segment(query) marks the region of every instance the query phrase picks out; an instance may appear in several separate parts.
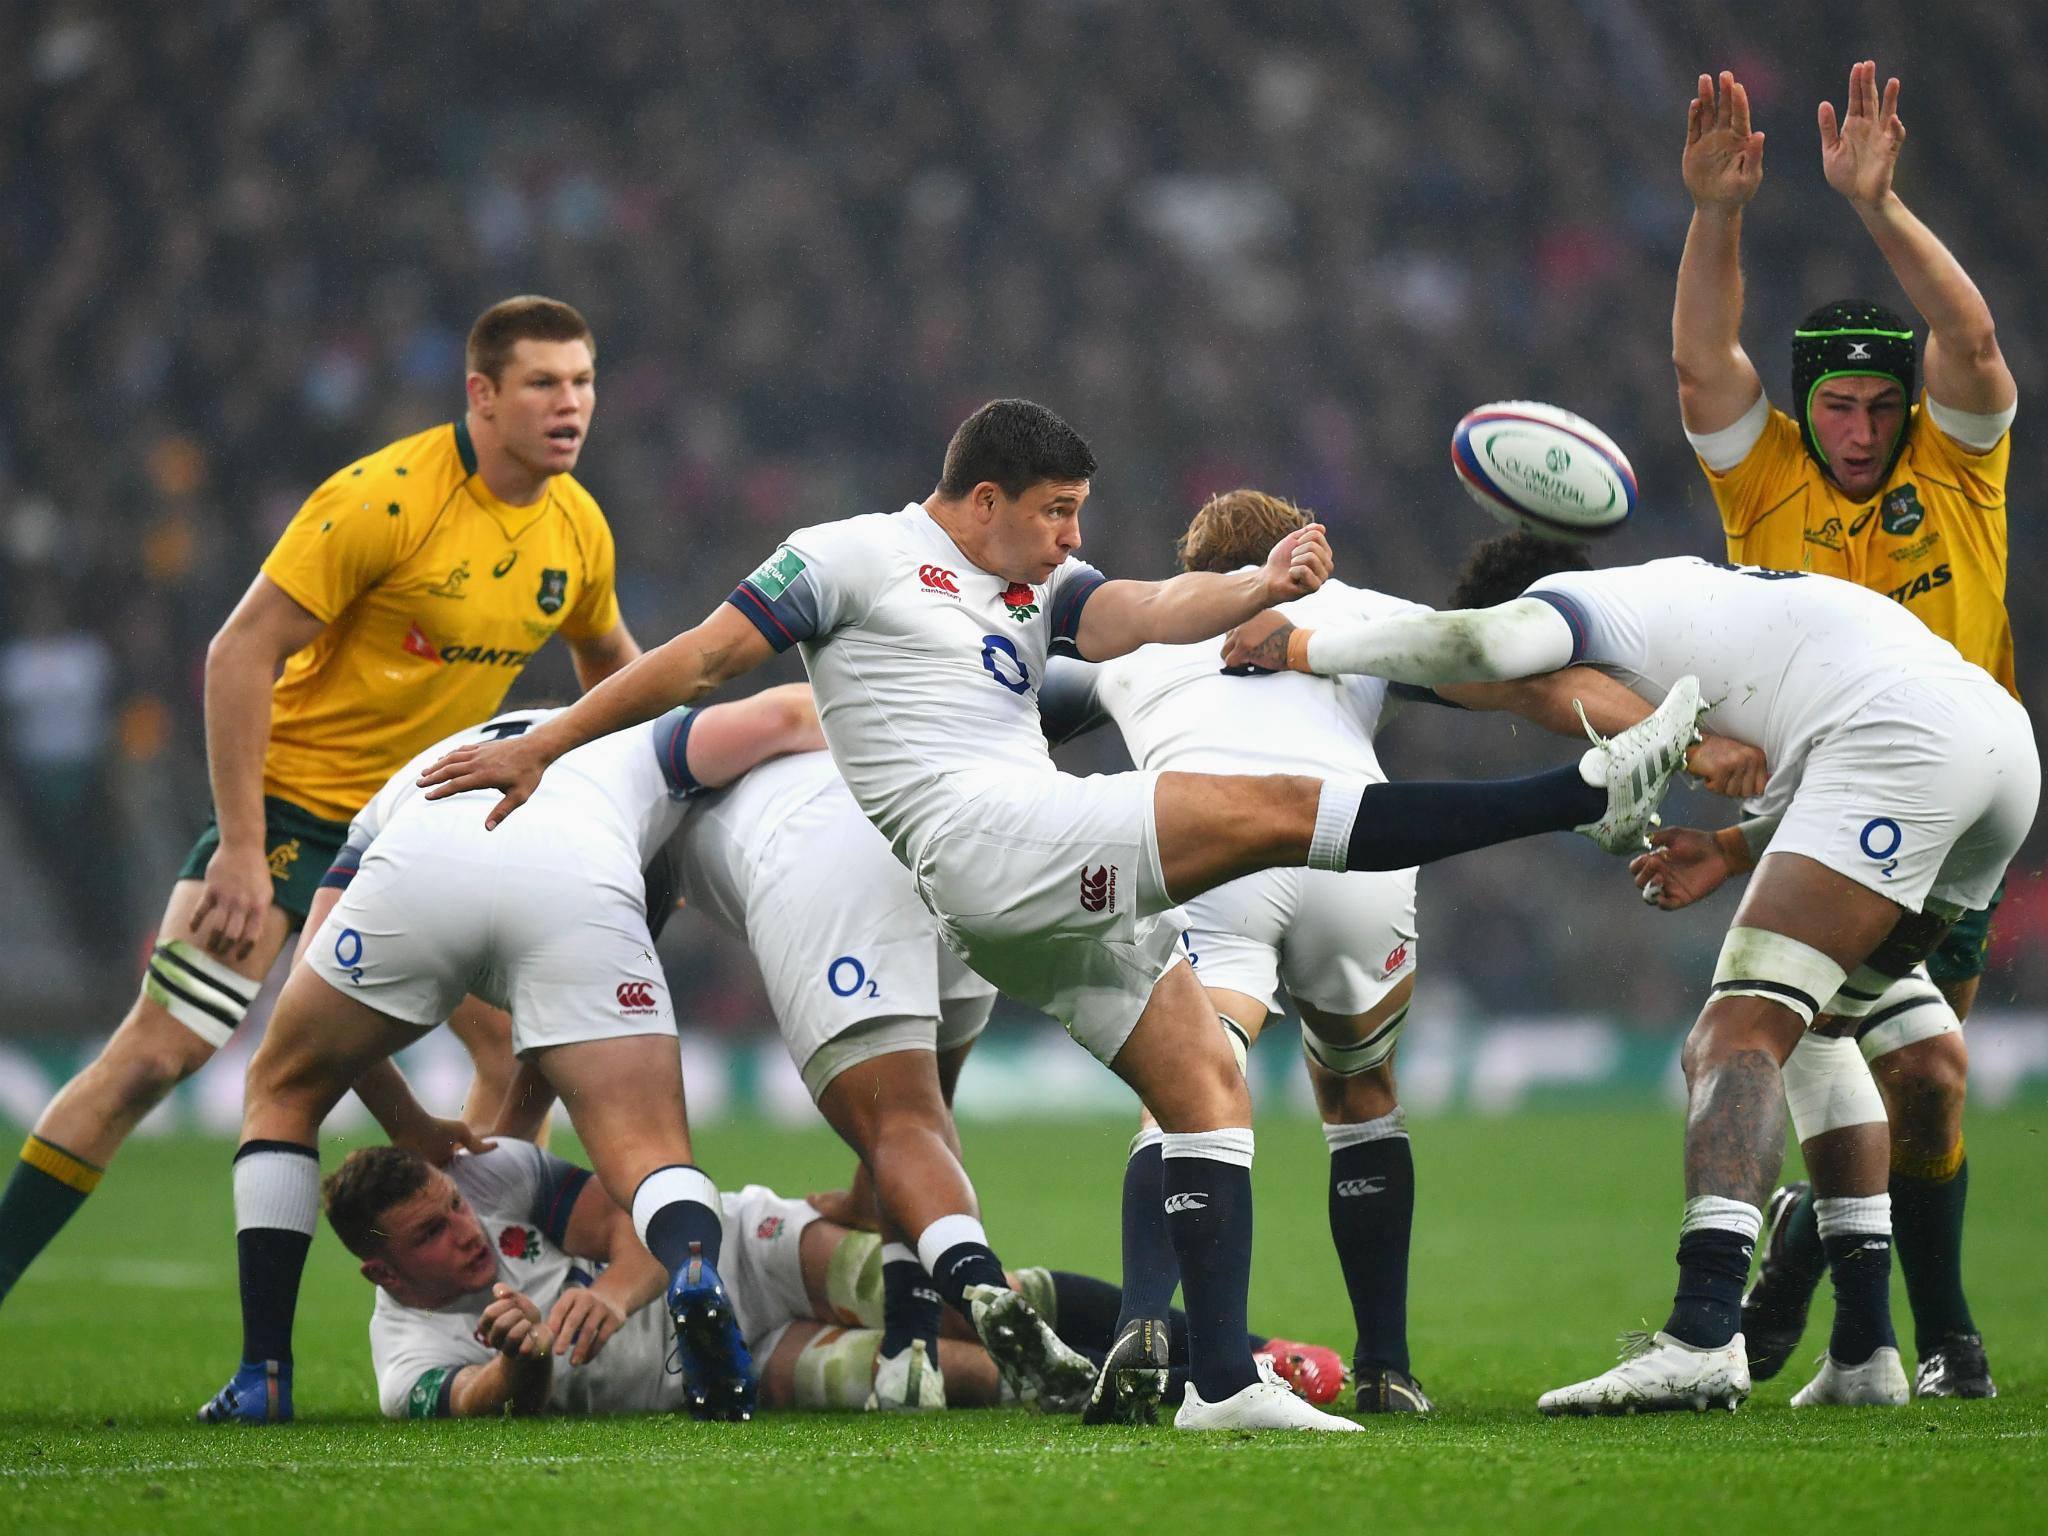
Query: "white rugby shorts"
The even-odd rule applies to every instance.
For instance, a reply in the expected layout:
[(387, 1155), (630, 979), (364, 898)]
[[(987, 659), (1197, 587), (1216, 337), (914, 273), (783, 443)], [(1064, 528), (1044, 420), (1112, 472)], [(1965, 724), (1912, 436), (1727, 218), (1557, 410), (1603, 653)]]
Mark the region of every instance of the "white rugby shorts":
[(1013, 774), (987, 784), (926, 839), (915, 868), (918, 889), (947, 942), (974, 970), (1009, 996), (1048, 1013), (1099, 1060), (1110, 1063), (1128, 1039), (1161, 976), (1181, 958), (1178, 943), (1185, 921), (1166, 895), (1154, 819), (1156, 771), (1094, 776)]
[(736, 1319), (758, 1370), (763, 1366), (790, 1323), (814, 1316), (804, 1281), (801, 1260), (801, 1236), (819, 1213), (805, 1201), (786, 1199), (762, 1185), (749, 1185), (737, 1192), (720, 1193), (723, 1233), (719, 1271), (735, 1310)]
[(1330, 1014), (1358, 1016), (1376, 1007), (1417, 965), (1416, 870), (1342, 873), (1301, 868), (1274, 868), (1243, 876), (1183, 903), (1188, 927), (1185, 942), (1197, 978), (1206, 987), (1228, 989), (1260, 1000), (1270, 1013), (1279, 1011), (1281, 988), (1294, 1000)]
[(864, 1060), (906, 1049), (948, 1050), (970, 1043), (983, 1031), (993, 1006), (995, 990), (950, 951), (905, 869), (848, 796), (819, 794), (797, 809), (764, 850), (752, 877), (746, 931), (786, 1047), (815, 1100), (839, 1073)]
[(1768, 853), (1800, 853), (1916, 912), (1932, 901), (1964, 912), (1985, 908), (2032, 824), (2039, 795), (2040, 769), (2028, 713), (1988, 675), (1982, 681), (1910, 680), (1888, 690), (1815, 745)]
[(468, 992), (511, 1012), (515, 1052), (608, 1038), (677, 1033), (667, 983), (648, 933), (637, 851), (610, 835), (593, 835), (589, 821), (526, 808), (492, 832), (484, 832), (479, 801), (465, 797), (421, 803), (372, 841), (356, 874), (309, 947), (307, 961), (328, 984), (388, 1016), (426, 1031), (440, 1024)]

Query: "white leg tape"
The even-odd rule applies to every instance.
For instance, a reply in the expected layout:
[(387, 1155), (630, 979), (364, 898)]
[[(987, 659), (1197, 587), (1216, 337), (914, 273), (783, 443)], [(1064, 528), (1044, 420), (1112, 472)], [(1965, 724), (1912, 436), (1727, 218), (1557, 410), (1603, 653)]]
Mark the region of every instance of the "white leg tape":
[(794, 1363), (793, 1391), (796, 1407), (801, 1410), (832, 1411), (864, 1409), (873, 1386), (875, 1363), (882, 1334), (876, 1329), (828, 1329), (807, 1341)]
[(1865, 1060), (1872, 1062), (1905, 1047), (1937, 1036), (1960, 1032), (1962, 1025), (1944, 995), (1920, 966), (1909, 976), (1893, 980), (1861, 1019), (1856, 1032), (1856, 1041)]
[(1234, 1058), (1242, 1076), (1248, 1076), (1248, 1053), (1252, 1042), (1250, 1034), (1238, 1021), (1218, 1011), (1218, 1019), (1230, 1043)]
[(1888, 1192), (1864, 1197), (1816, 1198), (1815, 1211), (1819, 1236), (1824, 1240), (1834, 1236), (1851, 1234), (1889, 1236), (1892, 1232), (1891, 1200)]
[(1303, 1048), (1308, 1057), (1333, 1075), (1343, 1077), (1357, 1076), (1380, 1065), (1394, 1052), (1409, 1009), (1403, 1006), (1362, 1041), (1347, 1045), (1334, 1044), (1316, 1035), (1305, 1022), (1302, 1026)]
[(1835, 996), (1845, 979), (1844, 969), (1814, 947), (1771, 930), (1735, 926), (1728, 931), (1718, 960), (1711, 992), (1713, 996), (1754, 996), (1781, 1004), (1798, 1015), (1809, 1028), (1825, 1002)]
[(1687, 1200), (1681, 1227), (1681, 1236), (1696, 1230), (1710, 1229), (1730, 1231), (1754, 1240), (1761, 1230), (1762, 1213), (1757, 1207), (1730, 1198), (1715, 1196), (1697, 1196)]
[(1336, 871), (1346, 870), (1351, 836), (1368, 782), (1358, 778), (1324, 779), (1319, 795), (1316, 821), (1306, 864), (1308, 868)]
[(1808, 1033), (1802, 1037), (1785, 1063), (1782, 1074), (1789, 1115), (1797, 1138), (1802, 1144), (1822, 1134), (1866, 1124), (1884, 1124), (1887, 1119), (1885, 1104), (1856, 1041), (1848, 1038), (1830, 1038)]
[(882, 1242), (878, 1234), (854, 1231), (842, 1239), (828, 1260), (825, 1290), (828, 1302), (842, 1317), (851, 1317), (868, 1327), (881, 1327), (884, 1294)]
[(187, 940), (174, 940), (158, 945), (152, 954), (143, 984), (143, 994), (217, 1050), (227, 1044), (260, 990), (260, 981), (244, 977)]

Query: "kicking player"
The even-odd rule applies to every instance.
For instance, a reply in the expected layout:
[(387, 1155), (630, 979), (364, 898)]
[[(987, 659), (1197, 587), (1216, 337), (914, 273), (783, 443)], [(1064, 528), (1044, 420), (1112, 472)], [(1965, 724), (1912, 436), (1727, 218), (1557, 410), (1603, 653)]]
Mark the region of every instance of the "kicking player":
[[(693, 699), (800, 643), (833, 755), (857, 801), (913, 875), (949, 946), (996, 987), (1047, 1012), (1132, 1085), (1163, 1129), (1164, 1200), (1191, 1320), (1193, 1383), (1175, 1421), (1183, 1428), (1343, 1428), (1259, 1374), (1244, 1346), (1253, 1142), (1246, 1085), (1181, 952), (1173, 905), (1238, 875), (1277, 865), (1397, 869), (1538, 831), (1582, 828), (1616, 851), (1637, 840), (1692, 735), (1695, 699), (1681, 687), (1649, 721), (1557, 772), (1495, 785), (1368, 784), (1361, 778), (1132, 773), (1079, 780), (1053, 770), (1040, 727), (1036, 696), (1053, 646), (1108, 660), (1149, 641), (1184, 643), (1212, 636), (1277, 602), (1315, 590), (1329, 571), (1328, 543), (1313, 525), (1281, 541), (1258, 570), (1228, 575), (1194, 571), (1165, 582), (1108, 581), (1073, 555), (1096, 461), (1084, 441), (1050, 410), (1007, 399), (980, 408), (953, 435), (937, 488), (922, 502), (793, 534), (714, 614), (533, 733), (452, 754), (425, 775), (437, 795), (494, 786), (505, 793), (486, 821), (497, 826), (533, 793), (549, 763), (584, 740)], [(949, 1301), (987, 1322), (1029, 1316), (976, 1223), (920, 1235), (919, 1257)]]
[[(1822, 166), (1828, 184), (1848, 200), (1927, 326), (1924, 391), (1917, 400), (1912, 328), (1886, 308), (1858, 299), (1826, 305), (1794, 332), (1791, 413), (1773, 407), (1740, 341), (1743, 287), (1738, 257), (1742, 210), (1761, 185), (1763, 134), (1752, 131), (1746, 92), (1732, 74), (1701, 78), (1689, 112), (1683, 175), (1695, 204), (1677, 284), (1672, 330), (1682, 420), (1715, 495), (1733, 561), (1834, 575), (1888, 594), (2015, 694), (2012, 637), (2005, 601), (2007, 558), (2006, 482), (2017, 393), (1984, 299), (1956, 258), (1903, 204), (1892, 184), (1905, 129), (1897, 114), (1898, 80), (1879, 88), (1873, 62), (1853, 66), (1843, 118), (1826, 102), (1819, 107)], [(1975, 996), (2003, 883), (1983, 910), (1966, 915), (1927, 960), (1932, 982), (1916, 1005), (1859, 1036), (1889, 1106), (1897, 1245), (1914, 1317), (1921, 1395), (1987, 1397), (1996, 1392), (1963, 1288), (1960, 1251), (1968, 1175), (1962, 1131), (1968, 1055), (1959, 1026)], [(1823, 1262), (1809, 1190), (1799, 1185), (1773, 1204), (1767, 1258), (1743, 1316), (1756, 1377), (1773, 1375), (1795, 1349)]]
[[(1313, 631), (1283, 627), (1246, 656), (1330, 675), (1364, 672), (1416, 682), (1517, 677), (1584, 661), (1651, 695), (1679, 673), (1697, 674), (1713, 728), (1764, 749), (1772, 771), (1749, 835), (1770, 837), (1723, 947), (1712, 991), (1682, 1054), (1690, 1093), (1679, 1287), (1668, 1323), (1613, 1370), (1541, 1397), (1545, 1413), (1611, 1413), (1740, 1403), (1751, 1383), (1740, 1323), (1741, 1290), (1783, 1149), (1786, 1090), (1780, 1070), (1820, 1014), (1854, 1022), (1878, 1013), (1961, 914), (1984, 908), (2035, 815), (2040, 771), (2027, 714), (1996, 681), (1886, 598), (1830, 578), (1681, 559), (1589, 572), (1578, 550), (1515, 534), (1482, 547), (1460, 585), (1468, 610)], [(1816, 1213), (1836, 1282), (1837, 1324), (1820, 1372), (1794, 1403), (1903, 1403), (1908, 1392), (1889, 1321), (1890, 1207), (1882, 1161), (1828, 1172), (1850, 1187), (1821, 1190)], [(1647, 886), (1668, 860), (1660, 853), (1637, 868)]]
[(470, 808), (423, 798), (414, 782), (424, 765), (456, 743), (505, 737), (533, 727), (547, 712), (505, 716), (436, 745), (395, 774), (356, 818), (332, 875), (344, 887), (286, 985), (249, 1070), (234, 1181), (244, 1334), (241, 1366), (199, 1416), (209, 1422), (277, 1422), (291, 1418), (291, 1327), (318, 1199), (317, 1129), (343, 1093), (369, 1076), (366, 1100), (390, 1128), (389, 1102), (410, 1099), (388, 1058), (439, 1024), (469, 992), (512, 1014), (514, 1047), (565, 1102), (601, 1180), (663, 1266), (690, 1406), (699, 1417), (748, 1418), (755, 1382), (717, 1272), (721, 1238), (715, 1185), (692, 1162), (672, 1007), (646, 922), (642, 871), (680, 820), (682, 798), (701, 785), (721, 785), (775, 752), (816, 749), (820, 740), (807, 689), (795, 686), (604, 738), (575, 753), (532, 818), (506, 837), (488, 837)]
[[(949, 1106), (959, 1070), (992, 1009), (996, 991), (946, 947), (909, 874), (859, 809), (826, 751), (765, 762), (720, 793), (695, 798), (669, 848), (686, 902), (747, 942), (759, 966), (784, 1043), (819, 1109), (861, 1159), (871, 1178), (880, 1214), (886, 1310), (870, 1408), (943, 1409), (948, 1401), (937, 1349), (942, 1300), (919, 1260), (915, 1242), (937, 1229), (928, 1246), (945, 1246), (945, 1232), (980, 1217)], [(1094, 1365), (1047, 1342), (1050, 1384), (1027, 1376), (1012, 1384), (1025, 1397), (1049, 1389), (1053, 1406), (1074, 1406), (1095, 1380)]]
[(638, 656), (615, 600), (613, 539), (597, 504), (572, 477), (594, 412), (594, 342), (581, 315), (558, 301), (524, 296), (495, 305), (476, 321), (467, 343), (467, 412), (459, 420), (398, 441), (335, 474), (307, 500), (208, 649), (205, 718), (216, 818), (193, 849), (168, 900), (141, 994), (99, 1055), (43, 1109), (0, 1200), (0, 1298), (97, 1185), (115, 1152), (137, 1122), (230, 1039), (347, 833), (347, 822), (397, 767), (428, 743), (492, 714), (532, 653), (559, 630), (586, 688)]
[[(679, 1378), (664, 1367), (670, 1337), (652, 1301), (666, 1276), (635, 1237), (631, 1220), (584, 1171), (526, 1142), (499, 1135), (493, 1150), (437, 1167), (397, 1146), (358, 1149), (322, 1185), (328, 1222), (379, 1292), (369, 1331), (381, 1408), (391, 1418), (556, 1413), (606, 1414), (671, 1411), (684, 1403)], [(731, 1303), (761, 1371), (763, 1409), (858, 1409), (869, 1396), (881, 1343), (881, 1239), (825, 1220), (813, 1206), (754, 1185), (720, 1196)], [(1009, 1275), (1076, 1350), (1101, 1353), (1117, 1306), (1117, 1288), (1088, 1276), (1028, 1268)], [(1010, 1401), (993, 1360), (961, 1329), (940, 1340), (951, 1406), (988, 1406)], [(1342, 1362), (1327, 1348), (1252, 1337), (1252, 1348), (1284, 1361), (1305, 1396), (1333, 1397)], [(1185, 1320), (1176, 1319), (1175, 1338), (1184, 1365)]]

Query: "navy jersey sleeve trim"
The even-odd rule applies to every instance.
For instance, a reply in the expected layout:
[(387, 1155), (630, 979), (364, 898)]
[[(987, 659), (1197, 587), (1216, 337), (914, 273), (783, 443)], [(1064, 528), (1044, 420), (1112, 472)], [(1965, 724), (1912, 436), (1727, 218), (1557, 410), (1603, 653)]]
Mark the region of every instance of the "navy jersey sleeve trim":
[(568, 1224), (578, 1197), (592, 1176), (589, 1171), (542, 1151), (542, 1179), (529, 1218), (556, 1247), (564, 1247)]
[(368, 841), (351, 838), (342, 848), (319, 882), (319, 887), (345, 889), (359, 870), (361, 860), (368, 847)]
[(654, 722), (653, 741), (656, 757), (672, 797), (678, 799), (688, 798), (702, 792), (703, 787), (688, 767), (687, 743), (698, 712), (686, 706), (681, 706)]
[(779, 655), (797, 642), (798, 636), (788, 628), (769, 603), (742, 582), (726, 600), (748, 619)]
[(1097, 572), (1086, 576), (1077, 577), (1063, 586), (1051, 613), (1052, 641), (1077, 648), (1078, 628), (1083, 608), (1096, 590), (1107, 580)]
[(1566, 621), (1572, 635), (1572, 651), (1568, 664), (1576, 664), (1584, 659), (1590, 635), (1590, 626), (1584, 610), (1575, 600), (1559, 592), (1547, 590), (1531, 590), (1524, 595), (1551, 605)]
[(1108, 717), (1099, 700), (1095, 669), (1087, 664), (1062, 660), (1048, 667), (1039, 691), (1041, 729), (1049, 745), (1058, 746), (1093, 731), (1107, 722)]

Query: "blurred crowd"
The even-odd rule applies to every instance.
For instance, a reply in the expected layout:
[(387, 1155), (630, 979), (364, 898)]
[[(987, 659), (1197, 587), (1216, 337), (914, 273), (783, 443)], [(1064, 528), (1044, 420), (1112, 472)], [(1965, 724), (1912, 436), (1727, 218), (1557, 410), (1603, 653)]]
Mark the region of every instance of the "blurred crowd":
[[(1998, 62), (2043, 57), (2048, 13), (1982, 0), (1837, 8), (1567, 0), (1491, 4), (1089, 0), (869, 5), (251, 0), (13, 0), (0, 23), (0, 717), (14, 830), (100, 997), (126, 994), (156, 902), (207, 812), (200, 701), (205, 644), (303, 495), (354, 456), (460, 411), (463, 333), (477, 311), (511, 292), (546, 292), (581, 306), (600, 340), (600, 407), (581, 471), (615, 526), (626, 617), (645, 643), (697, 619), (790, 527), (923, 497), (953, 423), (993, 394), (1041, 398), (1089, 435), (1101, 461), (1084, 552), (1112, 574), (1165, 575), (1175, 532), (1203, 495), (1244, 483), (1289, 494), (1327, 517), (1346, 578), (1440, 601), (1463, 548), (1489, 527), (1449, 476), (1448, 430), (1471, 404), (1511, 395), (1556, 401), (1599, 421), (1629, 448), (1643, 488), (1638, 520), (1604, 552), (1619, 560), (1720, 548), (1715, 513), (1678, 427), (1668, 356), (1670, 289), (1690, 207), (1678, 173), (1687, 99), (1699, 70), (1736, 69), (1769, 136), (1765, 184), (1747, 223), (1748, 347), (1781, 400), (1794, 319), (1851, 292), (1904, 303), (1854, 216), (1821, 181), (1813, 110), (1865, 55), (1904, 78), (1902, 195), (1957, 251), (1988, 296), (2022, 395), (2010, 478), (2021, 688), (2048, 636), (2023, 598), (2048, 580), (2048, 544), (2029, 515), (2048, 487), (2035, 410), (2048, 410), (2048, 336), (2028, 278), (2048, 229), (2048, 75)], [(1692, 1009), (1720, 924), (1645, 914), (1613, 864), (1551, 840), (1454, 862), (1424, 879), (1424, 943), (1479, 1009), (1618, 1011), (1660, 1029)], [(1446, 711), (1411, 710), (1385, 738), (1395, 774), (1473, 775), (1559, 757), (1568, 746)], [(672, 957), (701, 1018), (739, 1030), (761, 1017), (745, 959), (682, 922)], [(2023, 872), (1987, 998), (2048, 997), (2048, 902)], [(523, 698), (572, 686), (559, 655), (531, 669)]]

